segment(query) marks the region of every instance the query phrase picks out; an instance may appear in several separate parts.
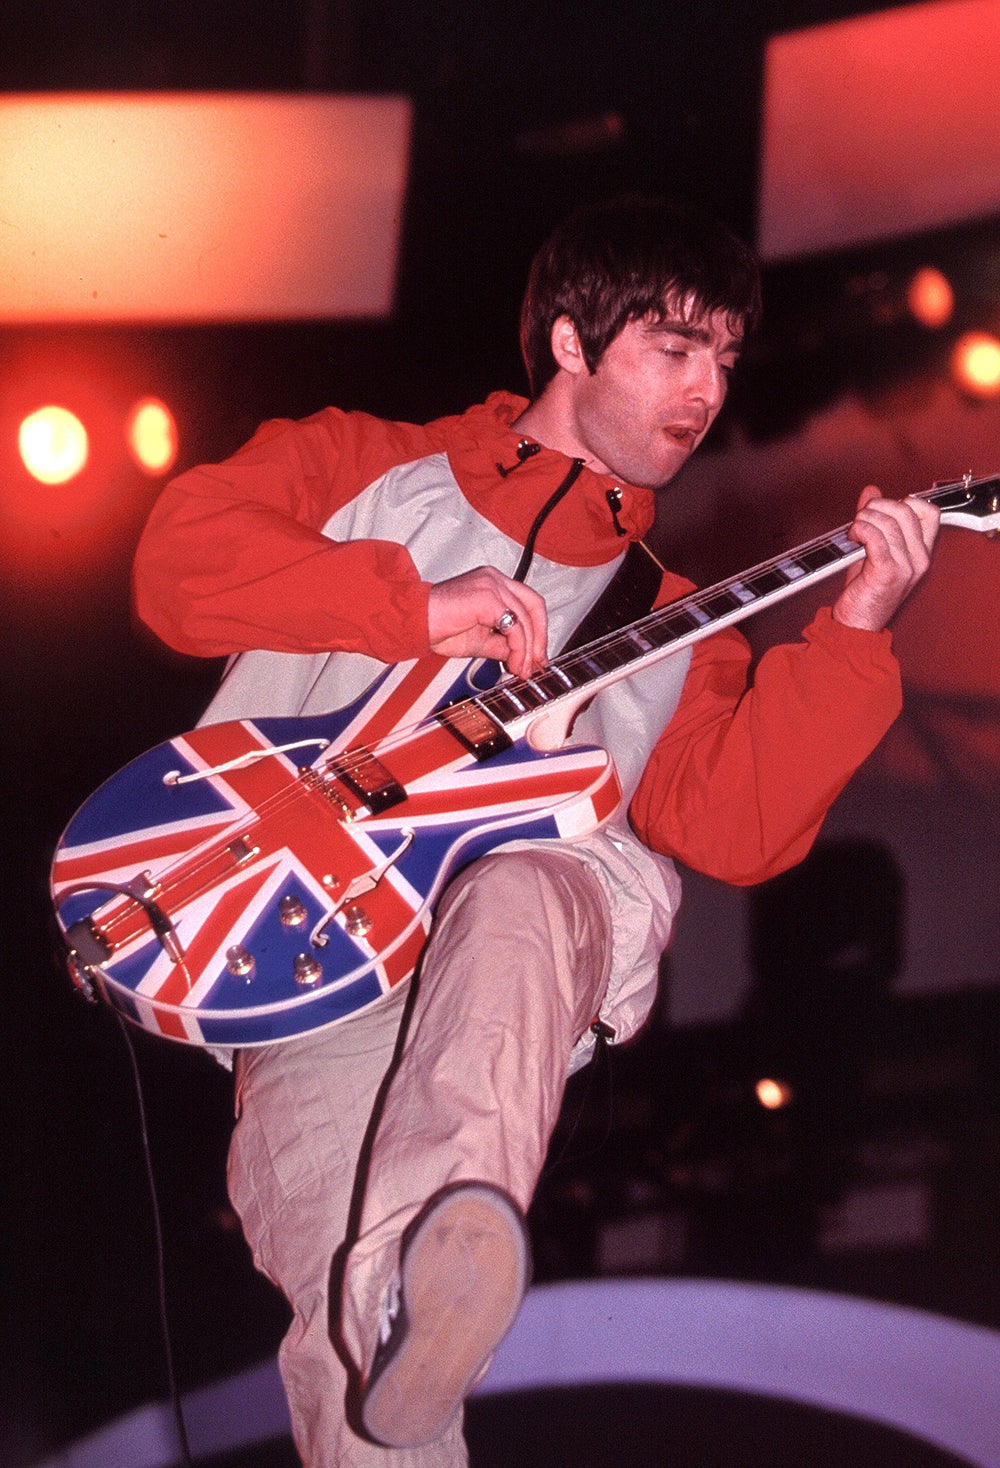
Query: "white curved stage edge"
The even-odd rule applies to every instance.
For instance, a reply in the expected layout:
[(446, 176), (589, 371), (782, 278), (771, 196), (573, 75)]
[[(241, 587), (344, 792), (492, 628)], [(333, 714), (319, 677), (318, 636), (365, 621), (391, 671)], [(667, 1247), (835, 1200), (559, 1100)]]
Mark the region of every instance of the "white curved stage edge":
[[(476, 1395), (614, 1382), (714, 1388), (806, 1404), (896, 1428), (982, 1468), (1000, 1468), (1000, 1333), (914, 1310), (800, 1289), (725, 1282), (669, 1279), (570, 1282), (534, 1288)], [(288, 1419), (275, 1362), (269, 1362), (184, 1397), (184, 1411), (192, 1454), (204, 1457), (287, 1434)], [(172, 1468), (179, 1458), (171, 1411), (167, 1404), (153, 1404), (125, 1417), (41, 1463), (35, 1468)]]

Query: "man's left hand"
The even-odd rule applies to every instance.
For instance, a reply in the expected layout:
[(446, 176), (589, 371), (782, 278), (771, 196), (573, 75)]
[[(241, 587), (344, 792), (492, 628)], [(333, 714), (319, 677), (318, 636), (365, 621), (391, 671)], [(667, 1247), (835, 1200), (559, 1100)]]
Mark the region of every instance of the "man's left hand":
[(847, 584), (832, 608), (834, 618), (846, 625), (872, 631), (881, 631), (928, 569), (940, 519), (938, 510), (926, 501), (914, 498), (899, 501), (884, 498), (875, 486), (867, 486), (860, 497), (856, 517), (849, 531), (850, 537), (864, 547), (866, 557), (848, 573)]

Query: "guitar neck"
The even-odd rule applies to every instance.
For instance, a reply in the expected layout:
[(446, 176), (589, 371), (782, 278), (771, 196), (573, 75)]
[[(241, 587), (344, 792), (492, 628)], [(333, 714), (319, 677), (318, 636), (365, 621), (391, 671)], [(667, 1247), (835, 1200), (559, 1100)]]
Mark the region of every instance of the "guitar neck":
[[(557, 657), (530, 679), (507, 679), (474, 701), (512, 739), (543, 720), (553, 726), (551, 736), (532, 740), (547, 749), (562, 743), (569, 721), (582, 704), (597, 692), (709, 636), (791, 596), (852, 565), (864, 556), (863, 548), (850, 538), (846, 525), (782, 555), (650, 613), (630, 625)], [(993, 532), (1000, 521), (997, 479), (974, 481), (967, 479), (915, 495), (938, 506), (945, 522)]]

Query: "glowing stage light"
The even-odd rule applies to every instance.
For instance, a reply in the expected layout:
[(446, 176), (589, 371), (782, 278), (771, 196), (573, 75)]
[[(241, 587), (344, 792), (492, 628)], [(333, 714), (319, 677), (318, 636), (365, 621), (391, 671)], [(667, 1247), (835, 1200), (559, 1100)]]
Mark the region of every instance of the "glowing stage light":
[(769, 1078), (762, 1078), (755, 1084), (755, 1093), (758, 1101), (765, 1109), (772, 1110), (782, 1109), (791, 1103), (794, 1094), (792, 1088), (785, 1082)]
[(951, 369), (954, 380), (962, 390), (974, 397), (988, 399), (1000, 396), (1000, 341), (993, 335), (981, 332), (969, 332), (959, 338), (952, 353)]
[(160, 399), (146, 398), (136, 403), (130, 412), (125, 427), (126, 443), (133, 458), (140, 469), (150, 475), (166, 474), (174, 464), (178, 450), (178, 438), (175, 420), (168, 407)]
[(402, 96), (142, 92), (2, 95), (0, 105), (4, 229), (0, 233), (0, 322), (174, 322), (384, 318), (392, 312), (409, 151), (412, 104)]
[(924, 267), (916, 272), (910, 280), (907, 290), (907, 305), (911, 313), (919, 323), (929, 328), (940, 328), (950, 320), (954, 310), (954, 294), (951, 284), (943, 273), (932, 267)]
[(67, 409), (53, 405), (47, 405), (30, 414), (21, 422), (18, 438), (20, 455), (27, 470), (39, 482), (48, 485), (65, 484), (82, 471), (88, 459), (89, 445), (87, 432), (82, 422)]

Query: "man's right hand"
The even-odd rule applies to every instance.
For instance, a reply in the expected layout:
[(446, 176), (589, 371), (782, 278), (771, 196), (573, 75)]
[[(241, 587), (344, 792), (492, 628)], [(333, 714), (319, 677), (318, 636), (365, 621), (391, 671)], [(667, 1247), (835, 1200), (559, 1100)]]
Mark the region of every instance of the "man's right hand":
[[(428, 614), (430, 649), (444, 656), (484, 657), (502, 662), (514, 676), (527, 677), (547, 662), (547, 620), (545, 602), (536, 592), (504, 575), (495, 568), (483, 566), (431, 586)], [(506, 625), (508, 611), (515, 619), (504, 632), (497, 629)]]

